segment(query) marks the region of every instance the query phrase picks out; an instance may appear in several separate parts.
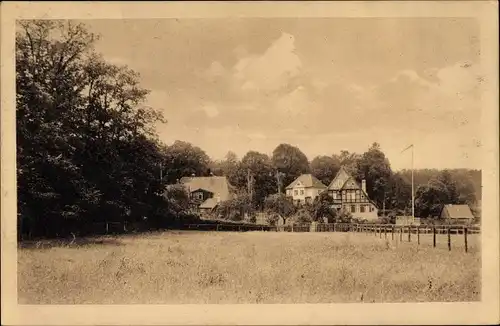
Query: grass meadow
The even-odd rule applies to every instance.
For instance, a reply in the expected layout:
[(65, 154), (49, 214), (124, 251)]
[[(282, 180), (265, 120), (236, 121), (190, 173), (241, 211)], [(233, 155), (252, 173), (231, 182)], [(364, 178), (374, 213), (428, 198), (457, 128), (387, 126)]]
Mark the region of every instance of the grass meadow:
[(220, 232), (171, 231), (167, 232), (84, 239), (73, 245), (59, 245), (49, 242), (38, 248), (25, 244), (18, 249), (18, 303), (23, 304), (146, 304), (263, 303), (425, 302), (480, 301), (480, 279), (481, 264), (478, 235), (470, 236), (468, 254), (463, 251), (463, 240), (461, 236), (452, 236), (453, 249), (449, 253), (445, 236), (438, 236), (438, 248), (432, 248), (432, 235), (422, 235), (420, 247), (416, 242), (416, 235), (409, 244), (404, 234), (402, 243), (396, 234), (394, 239), (365, 234), (346, 233)]

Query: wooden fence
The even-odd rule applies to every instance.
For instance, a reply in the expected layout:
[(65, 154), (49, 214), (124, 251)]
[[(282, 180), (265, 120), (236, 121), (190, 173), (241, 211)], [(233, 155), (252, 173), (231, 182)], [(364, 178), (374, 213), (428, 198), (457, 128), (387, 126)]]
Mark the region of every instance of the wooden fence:
[(403, 241), (408, 242), (416, 242), (419, 246), (421, 243), (421, 235), (427, 235), (432, 234), (432, 244), (435, 249), (437, 246), (437, 235), (447, 235), (447, 242), (448, 250), (452, 251), (452, 236), (459, 236), (463, 239), (464, 249), (467, 253), (469, 249), (469, 235), (476, 234), (480, 234), (480, 227), (476, 225), (426, 225), (422, 226), (412, 225), (370, 224), (330, 223), (332, 224), (312, 224), (292, 225), (270, 226), (266, 225), (232, 224), (191, 224), (187, 225), (187, 229), (204, 231), (229, 231), (235, 232), (256, 231), (279, 232), (349, 232), (370, 235), (380, 238)]

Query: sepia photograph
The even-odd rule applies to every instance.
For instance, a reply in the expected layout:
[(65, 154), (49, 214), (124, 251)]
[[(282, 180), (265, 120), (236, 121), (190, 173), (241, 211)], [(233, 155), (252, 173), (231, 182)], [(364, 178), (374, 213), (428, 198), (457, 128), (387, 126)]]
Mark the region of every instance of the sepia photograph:
[[(235, 15), (143, 17), (40, 17), (16, 19), (12, 28), (12, 135), (6, 140), (2, 122), (2, 176), (7, 142), (12, 144), (11, 186), (2, 179), (2, 197), (8, 188), (13, 204), (9, 214), (14, 249), (15, 305), (42, 306), (51, 305), (255, 305), (354, 304), (361, 309), (369, 304), (484, 303), (485, 275), (492, 267), (485, 264), (497, 261), (498, 247), (486, 256), (484, 232), (498, 227), (498, 186), (497, 135), (491, 126), (499, 111), (485, 106), (485, 98), (498, 82), (494, 67), (485, 66), (482, 21), (475, 16), (406, 15), (338, 16), (318, 15)], [(2, 230), (7, 215), (2, 209)], [(497, 292), (498, 279), (491, 282)]]

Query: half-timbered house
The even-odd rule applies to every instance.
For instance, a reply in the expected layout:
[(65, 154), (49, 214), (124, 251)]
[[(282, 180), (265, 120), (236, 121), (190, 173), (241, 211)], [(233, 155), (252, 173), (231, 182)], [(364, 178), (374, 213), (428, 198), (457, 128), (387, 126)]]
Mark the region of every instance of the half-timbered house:
[(338, 210), (343, 210), (351, 213), (354, 218), (370, 220), (374, 220), (378, 218), (378, 210), (375, 204), (368, 196), (366, 189), (366, 181), (362, 180), (361, 187), (359, 184), (347, 171), (344, 167), (341, 167), (339, 171), (328, 187), (328, 193), (333, 197), (334, 203), (334, 207)]

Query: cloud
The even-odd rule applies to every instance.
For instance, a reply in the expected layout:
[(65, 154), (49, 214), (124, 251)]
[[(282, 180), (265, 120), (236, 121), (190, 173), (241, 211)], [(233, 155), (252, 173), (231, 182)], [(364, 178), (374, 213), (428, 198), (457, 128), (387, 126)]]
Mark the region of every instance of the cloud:
[(298, 75), (301, 67), (301, 60), (295, 52), (295, 40), (292, 34), (282, 33), (281, 37), (273, 42), (269, 48), (261, 55), (254, 55), (243, 57), (237, 62), (233, 68), (235, 79), (239, 81), (247, 89), (258, 89), (266, 91), (275, 91), (285, 86), (289, 79)]
[(446, 112), (462, 110), (478, 109), (479, 80), (480, 74), (476, 66), (466, 62), (458, 62), (450, 66), (444, 67), (440, 69), (433, 69), (425, 72), (433, 79), (423, 78), (413, 70), (405, 70), (400, 72), (386, 83), (378, 87), (378, 93), (381, 99), (388, 103), (394, 103), (400, 105), (412, 106), (415, 111), (436, 111)]
[(303, 86), (299, 86), (293, 90), (277, 100), (275, 106), (278, 111), (279, 112), (288, 116), (295, 116), (300, 115), (306, 113), (310, 113), (311, 107), (311, 102), (308, 96), (307, 92)]
[(208, 76), (209, 77), (219, 77), (225, 75), (226, 71), (225, 67), (219, 62), (217, 61), (213, 61), (207, 70), (206, 73)]
[(216, 106), (212, 104), (207, 104), (203, 106), (202, 109), (209, 118), (214, 118), (218, 116), (220, 112)]
[(253, 132), (248, 134), (248, 137), (253, 140), (262, 140), (267, 138), (265, 134), (258, 132)]

